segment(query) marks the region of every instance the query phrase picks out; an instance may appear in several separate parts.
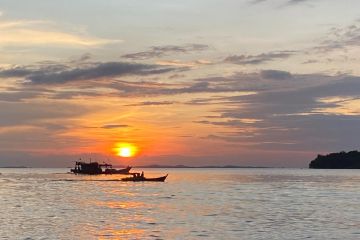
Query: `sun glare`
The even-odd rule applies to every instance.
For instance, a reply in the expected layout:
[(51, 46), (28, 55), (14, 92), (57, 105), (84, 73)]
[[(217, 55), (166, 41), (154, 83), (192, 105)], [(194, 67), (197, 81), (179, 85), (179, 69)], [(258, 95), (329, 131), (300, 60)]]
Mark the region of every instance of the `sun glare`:
[(128, 158), (126, 157), (131, 157), (135, 156), (138, 150), (136, 146), (132, 144), (128, 143), (118, 143), (114, 149), (116, 153), (117, 156), (123, 157)]

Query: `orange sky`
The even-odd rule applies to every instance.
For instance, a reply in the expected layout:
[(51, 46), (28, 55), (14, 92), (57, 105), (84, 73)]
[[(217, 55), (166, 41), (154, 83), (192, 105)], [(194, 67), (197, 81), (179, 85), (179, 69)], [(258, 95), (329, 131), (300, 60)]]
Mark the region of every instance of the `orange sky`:
[[(6, 0), (0, 7), (0, 166), (18, 165), (35, 166), (71, 166), (77, 158), (92, 159), (126, 165), (166, 164), (171, 165), (183, 164), (196, 166), (209, 165), (229, 165), (303, 167), (319, 153), (358, 149), (359, 121), (360, 63), (359, 52), (360, 24), (357, 10), (360, 6), (357, 0), (345, 5), (340, 1), (325, 2), (295, 1), (225, 1), (220, 4), (215, 1), (158, 1), (154, 2), (92, 1), (79, 0), (71, 4), (71, 10), (59, 2), (36, 3), (28, 5)], [(120, 143), (130, 143), (138, 149), (134, 157), (121, 157), (114, 149)]]

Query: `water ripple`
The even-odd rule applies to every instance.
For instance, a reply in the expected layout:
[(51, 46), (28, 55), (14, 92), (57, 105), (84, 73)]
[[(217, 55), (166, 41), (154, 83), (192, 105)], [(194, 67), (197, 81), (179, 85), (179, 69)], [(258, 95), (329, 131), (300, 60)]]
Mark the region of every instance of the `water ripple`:
[[(24, 170), (2, 169), (0, 177), (0, 201), (2, 205), (0, 209), (1, 239), (203, 239), (359, 239), (360, 217), (360, 208), (358, 202), (360, 198), (360, 171), (348, 170), (333, 171), (329, 170), (287, 169), (239, 169), (235, 170), (197, 169), (181, 169), (165, 170), (170, 173), (169, 178), (166, 183), (124, 183), (114, 176), (77, 176), (63, 173), (67, 169), (30, 169)], [(161, 175), (164, 171), (148, 169), (147, 175)]]

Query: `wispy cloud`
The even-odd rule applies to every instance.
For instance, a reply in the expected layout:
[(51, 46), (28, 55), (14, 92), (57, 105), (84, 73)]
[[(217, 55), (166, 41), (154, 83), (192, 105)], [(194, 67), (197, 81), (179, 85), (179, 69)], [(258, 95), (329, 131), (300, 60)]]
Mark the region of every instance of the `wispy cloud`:
[(309, 0), (289, 0), (287, 3), (290, 5), (294, 5), (302, 3), (309, 2)]
[[(309, 0), (286, 0), (285, 4), (288, 5), (296, 5), (302, 3), (309, 2)], [(259, 4), (265, 2), (269, 2), (272, 0), (253, 0), (249, 3), (254, 4)]]
[(295, 51), (279, 51), (275, 52), (263, 53), (256, 55), (231, 55), (224, 59), (224, 62), (229, 63), (231, 63), (241, 65), (255, 65), (265, 63), (276, 60), (284, 59), (288, 58), (296, 53)]
[(160, 65), (170, 66), (183, 67), (189, 67), (189, 68), (193, 67), (197, 67), (203, 65), (208, 65), (212, 64), (212, 62), (207, 60), (203, 60), (189, 61), (188, 62), (177, 60), (165, 60), (163, 61), (157, 61), (156, 63)]
[(122, 124), (106, 124), (102, 126), (101, 127), (101, 128), (108, 129), (124, 128), (130, 127), (128, 126), (130, 125)]
[(344, 48), (355, 46), (355, 47), (360, 46), (360, 26), (358, 22), (355, 22), (355, 23), (349, 26), (343, 27), (337, 27), (331, 28), (329, 32), (326, 37), (327, 38), (314, 49), (325, 52), (329, 51), (341, 49), (346, 49)]
[(128, 106), (156, 106), (167, 105), (171, 105), (175, 103), (174, 101), (144, 101), (146, 102), (142, 102), (133, 104), (125, 105)]
[(175, 53), (178, 54), (182, 54), (201, 51), (208, 50), (210, 46), (203, 44), (189, 44), (185, 45), (174, 45), (158, 46), (154, 46), (150, 48), (150, 49), (146, 51), (127, 54), (123, 55), (122, 57), (124, 58), (136, 60), (143, 60), (153, 58), (157, 58), (165, 56), (169, 54)]
[(268, 1), (269, 0), (253, 0), (249, 2), (252, 4), (257, 4)]
[(0, 45), (7, 46), (19, 45), (26, 46), (32, 45), (51, 44), (71, 46), (78, 46), (91, 47), (113, 43), (121, 42), (120, 40), (116, 40), (94, 37), (83, 33), (69, 32), (58, 30), (53, 30), (56, 29), (53, 23), (45, 21), (37, 20), (15, 20), (11, 21), (7, 20), (2, 20), (0, 23)]

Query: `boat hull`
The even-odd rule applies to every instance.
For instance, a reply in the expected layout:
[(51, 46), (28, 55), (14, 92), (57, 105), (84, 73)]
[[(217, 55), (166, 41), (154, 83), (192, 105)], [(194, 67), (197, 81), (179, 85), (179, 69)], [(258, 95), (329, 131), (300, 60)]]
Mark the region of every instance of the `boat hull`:
[(168, 175), (166, 175), (161, 177), (155, 178), (138, 177), (132, 177), (120, 179), (123, 181), (138, 182), (146, 182), (144, 181), (153, 182), (164, 182)]
[(104, 174), (130, 174), (129, 172), (131, 169), (131, 167), (128, 167), (124, 169), (105, 169)]

